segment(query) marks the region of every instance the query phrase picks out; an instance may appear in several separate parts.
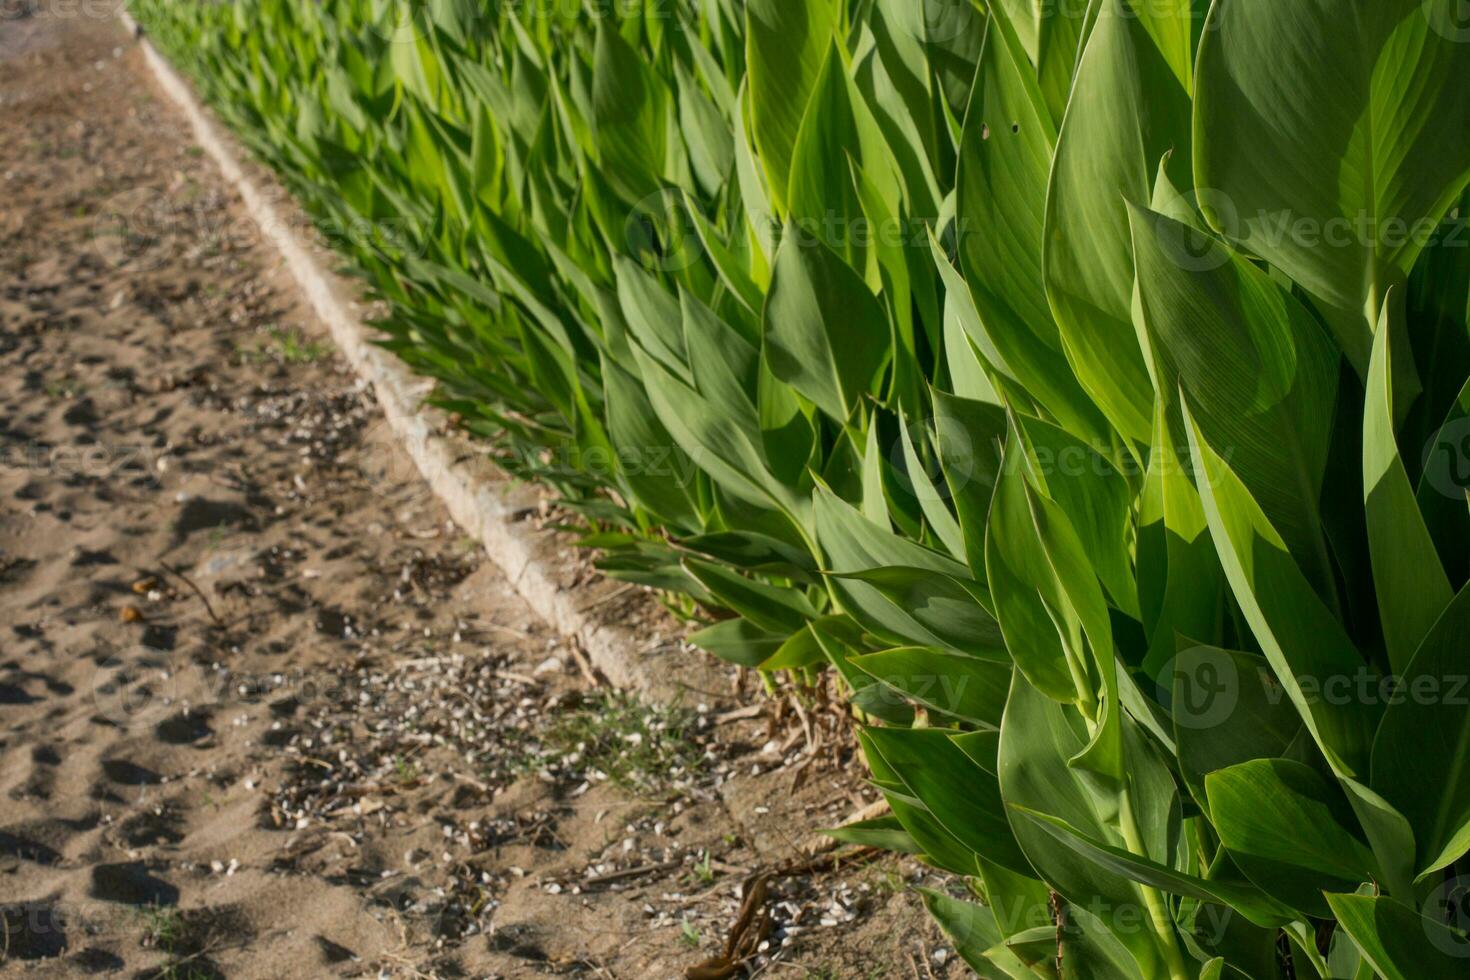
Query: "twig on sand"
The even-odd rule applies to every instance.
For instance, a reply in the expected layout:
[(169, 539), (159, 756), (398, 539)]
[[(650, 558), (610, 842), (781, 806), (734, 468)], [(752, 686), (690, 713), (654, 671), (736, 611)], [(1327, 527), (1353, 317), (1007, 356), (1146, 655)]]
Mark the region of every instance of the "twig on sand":
[(682, 862), (678, 860), (671, 860), (658, 863), (648, 864), (617, 870), (585, 879), (581, 884), (586, 885), (601, 885), (629, 878), (672, 869), (681, 866)]
[(570, 639), (569, 646), (572, 654), (585, 680), (594, 687), (602, 687), (607, 685), (606, 678), (602, 676), (592, 663), (579, 638), (574, 635)]
[(226, 628), (224, 622), (216, 613), (204, 592), (189, 578), (168, 563), (160, 561), (160, 565), (170, 574), (179, 579), (197, 595), (203, 603), (208, 614), (216, 626), (222, 629)]

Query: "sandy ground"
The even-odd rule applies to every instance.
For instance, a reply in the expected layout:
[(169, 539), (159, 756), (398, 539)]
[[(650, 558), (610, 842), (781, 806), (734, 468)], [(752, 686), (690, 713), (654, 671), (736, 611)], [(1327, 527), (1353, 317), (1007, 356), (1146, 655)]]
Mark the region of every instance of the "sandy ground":
[(0, 976), (71, 977), (92, 974), (189, 980), (336, 976), (671, 977), (726, 948), (746, 894), (765, 881), (749, 973), (801, 977), (947, 977), (959, 971), (908, 885), (939, 881), (911, 862), (860, 854), (813, 864), (802, 856), (813, 829), (832, 824), (872, 800), (838, 711), (741, 699), (740, 680), (652, 709), (598, 687), (453, 524), (395, 449), (371, 399), (324, 343), (290, 287), (176, 117), (155, 96), (136, 50), (112, 20), (9, 4), (0, 18), (0, 908)]

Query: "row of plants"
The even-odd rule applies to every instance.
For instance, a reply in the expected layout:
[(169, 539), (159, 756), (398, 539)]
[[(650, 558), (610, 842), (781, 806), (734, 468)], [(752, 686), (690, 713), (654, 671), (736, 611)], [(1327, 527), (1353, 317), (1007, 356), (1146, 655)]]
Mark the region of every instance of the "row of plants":
[(801, 686), (830, 669), (850, 698), (869, 770), (893, 815), (840, 831), (843, 839), (906, 851), (964, 878), (973, 900), (925, 895), (966, 961), (985, 977), (1463, 977), (1470, 968), (1470, 773), (1470, 591), (1470, 233), (1470, 31), (1453, 0), (436, 0), (133, 0), (138, 19), (252, 149), (277, 169), (387, 309), (384, 344), (438, 384), (439, 397), (512, 473), (550, 485), (577, 514), (606, 574), (661, 589), (713, 655)]

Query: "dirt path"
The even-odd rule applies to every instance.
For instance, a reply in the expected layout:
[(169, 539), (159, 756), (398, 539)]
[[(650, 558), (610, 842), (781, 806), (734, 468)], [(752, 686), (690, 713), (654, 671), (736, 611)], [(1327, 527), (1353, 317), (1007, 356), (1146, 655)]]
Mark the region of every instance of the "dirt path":
[[(836, 713), (816, 713), (812, 729), (760, 717), (733, 717), (718, 691), (654, 711), (588, 685), (571, 654), (528, 612), (397, 455), (370, 397), (332, 354), (181, 124), (155, 97), (136, 52), (115, 22), (73, 14), (0, 21), (0, 907), (0, 975), (165, 977), (472, 976), (668, 977), (723, 949), (750, 875), (795, 861), (811, 829), (834, 823), (869, 800)], [(883, 859), (772, 880), (769, 933), (753, 971), (775, 976), (944, 977), (956, 969), (906, 884), (926, 878), (919, 866)]]

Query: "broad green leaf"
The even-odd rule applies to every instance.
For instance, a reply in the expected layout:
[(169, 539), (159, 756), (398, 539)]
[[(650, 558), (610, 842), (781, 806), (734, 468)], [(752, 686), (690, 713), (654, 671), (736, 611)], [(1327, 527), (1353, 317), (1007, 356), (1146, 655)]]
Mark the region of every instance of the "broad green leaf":
[[(638, 380), (609, 358), (603, 362), (604, 401), (609, 436), (615, 445), (631, 447), (645, 447), (651, 451), (634, 465), (619, 467), (620, 475), (640, 503), (665, 521), (688, 528), (699, 527), (698, 509), (692, 495), (695, 467), (659, 420)], [(611, 455), (605, 462), (608, 467), (615, 465), (616, 457)]]
[[(1207, 774), (1205, 784), (1211, 820), (1223, 844), (1239, 862), (1263, 862), (1272, 869), (1270, 876), (1259, 873), (1255, 864), (1242, 863), (1243, 870), (1265, 889), (1290, 903), (1296, 898), (1295, 890), (1307, 891), (1333, 887), (1333, 882), (1358, 882), (1378, 877), (1377, 863), (1368, 846), (1344, 825), (1354, 820), (1348, 802), (1314, 770), (1302, 764), (1283, 759), (1258, 759)], [(1291, 878), (1290, 889), (1281, 885), (1285, 878)]]
[(841, 49), (834, 44), (828, 54), (806, 110), (794, 149), (788, 185), (788, 235), (794, 226), (803, 236), (823, 242), (862, 274), (868, 267), (869, 240), (888, 231), (881, 222), (885, 215), (867, 213), (851, 176), (855, 166), (871, 181), (889, 216), (898, 213), (900, 189), (890, 152), (862, 96), (848, 77)]
[(898, 853), (921, 855), (922, 850), (896, 817), (889, 815), (819, 831), (823, 834), (843, 843), (866, 847), (874, 847)]
[(745, 577), (722, 565), (690, 558), (685, 560), (685, 567), (718, 601), (758, 627), (773, 633), (792, 634), (804, 628), (807, 621), (817, 616), (817, 612), (799, 590), (775, 586)]
[(1177, 74), (1180, 64), (1188, 65), (1189, 3), (1101, 0), (1100, 11), (1083, 50), (1052, 166), (1045, 217), (1044, 280), (1065, 351), (1078, 378), (1121, 436), (1143, 444), (1151, 440), (1153, 389), (1131, 320), (1134, 272), (1128, 229), (1128, 204), (1143, 205), (1151, 199), (1157, 162), (1167, 152), (1188, 155), (1190, 104), (1186, 82)]
[(911, 434), (912, 426), (901, 411), (899, 417), (900, 442), (904, 464), (903, 474), (911, 492), (917, 500), (929, 529), (949, 553), (957, 559), (964, 559), (966, 555), (965, 543), (958, 521), (946, 504), (948, 485), (941, 480), (938, 488), (920, 457)]
[(1063, 845), (1092, 861), (1134, 881), (1175, 894), (1231, 907), (1256, 924), (1264, 926), (1278, 926), (1292, 919), (1294, 913), (1254, 888), (1227, 882), (1216, 882), (1183, 873), (1117, 846), (1093, 839), (1067, 824), (1064, 820), (1021, 807), (1013, 807), (1015, 811), (1033, 822)]
[[(852, 659), (864, 652), (861, 630), (850, 617), (834, 616), (815, 621), (808, 626), (828, 660), (851, 690), (850, 704), (863, 713), (892, 724), (907, 727), (913, 723), (914, 711), (908, 702), (852, 664)], [(959, 866), (968, 868), (971, 862), (967, 857)], [(876, 778), (883, 777), (869, 761)], [(895, 807), (895, 811), (901, 818), (905, 815)], [(926, 853), (935, 854), (926, 845)], [(906, 819), (905, 826), (911, 826)]]
[(1403, 673), (1426, 635), (1454, 596), (1421, 513), (1399, 453), (1395, 432), (1392, 358), (1393, 336), (1400, 330), (1393, 321), (1392, 293), (1384, 306), (1374, 339), (1368, 375), (1363, 427), (1363, 480), (1368, 539), (1373, 562), (1375, 589), (1391, 666), (1395, 673)]
[(956, 237), (962, 282), (936, 246), (935, 258), (962, 327), (993, 368), (1025, 389), (1066, 428), (1096, 446), (1106, 443), (1107, 422), (1079, 385), (1063, 353), (1057, 327), (1047, 301), (1042, 275), (1043, 215), (1057, 127), (1015, 46), (993, 22), (987, 34), (964, 126), (957, 166)]
[[(1002, 725), (998, 763), (1001, 794), (1009, 807), (1019, 806), (1061, 819), (1095, 839), (1117, 847), (1126, 845), (1115, 824), (1118, 814), (1117, 786), (1068, 765), (1090, 740), (1080, 715), (1037, 691), (1018, 670), (1015, 677)], [(1017, 815), (1011, 820), (1017, 841), (1036, 872), (1069, 902), (1082, 907), (1101, 901), (1104, 908), (1143, 910), (1144, 898), (1136, 883), (1064, 847), (1032, 821)], [(1139, 817), (1144, 855), (1156, 862), (1171, 866), (1177, 838), (1178, 806), (1172, 778), (1160, 757), (1124, 718), (1125, 738), (1132, 792), (1144, 805)], [(1110, 923), (1118, 938), (1138, 961), (1143, 976), (1167, 975), (1158, 950), (1135, 914), (1128, 923)]]
[[(982, 601), (983, 590), (961, 577), (939, 573), (930, 568), (884, 565), (845, 573), (832, 573), (831, 580), (835, 592), (840, 595), (862, 594), (856, 584), (874, 589), (896, 609), (905, 612), (918, 629), (891, 637), (898, 642), (940, 646), (965, 655), (1001, 663), (1009, 663), (1000, 628)], [(854, 615), (879, 636), (893, 631), (867, 606)]]
[(593, 111), (590, 122), (605, 174), (629, 201), (636, 201), (656, 191), (665, 170), (667, 124), (673, 108), (669, 88), (603, 18), (598, 21), (592, 99)]
[(1116, 654), (1108, 607), (1100, 584), (1082, 544), (1064, 511), (1055, 502), (1027, 487), (1027, 503), (1041, 548), (1060, 589), (1056, 594), (1057, 608), (1067, 610), (1063, 615), (1052, 614), (1056, 621), (1074, 616), (1087, 642), (1085, 655), (1079, 644), (1076, 654), (1085, 669), (1091, 702), (1089, 721), (1093, 728), (1092, 739), (1071, 763), (1121, 781), (1124, 776), (1120, 697)]
[(1237, 603), (1281, 685), (1336, 772), (1349, 776), (1365, 771), (1369, 739), (1379, 711), (1360, 699), (1322, 696), (1351, 686), (1358, 677), (1369, 676), (1366, 665), (1343, 628), (1302, 575), (1281, 538), (1234, 471), (1203, 436), (1186, 401), (1184, 415), (1202, 501), (1214, 543)]
[(846, 422), (861, 396), (875, 390), (879, 373), (888, 359), (889, 328), (884, 312), (860, 276), (824, 244), (807, 238), (798, 227), (788, 224), (777, 254), (774, 273), (764, 312), (765, 357), (773, 374), (805, 396), (838, 424)]
[[(1054, 572), (1044, 558), (1030, 510), (1023, 468), (1016, 460), (1022, 451), (1013, 439), (1007, 445), (989, 513), (985, 546), (986, 575), (997, 620), (1006, 641), (1006, 648), (1032, 686), (1054, 700), (1071, 703), (1083, 696), (1078, 686), (1084, 681), (1074, 655), (1068, 653), (1058, 632), (1059, 622), (1053, 619), (1057, 590)], [(1051, 608), (1045, 599), (1053, 596)]]
[(852, 658), (852, 663), (878, 680), (928, 708), (971, 723), (999, 728), (1010, 683), (1011, 669), (1009, 665), (922, 647), (902, 647)]
[(1031, 483), (1055, 502), (1066, 515), (1083, 544), (1090, 563), (1107, 590), (1111, 602), (1129, 616), (1139, 616), (1137, 589), (1129, 552), (1134, 494), (1122, 472), (1109, 460), (1079, 438), (1050, 423), (1012, 411), (1014, 443), (1025, 450), (1021, 459)]
[(1194, 138), (1196, 186), (1213, 192), (1207, 217), (1225, 235), (1284, 271), (1326, 306), (1341, 345), (1360, 373), (1366, 373), (1371, 335), (1389, 287), (1405, 279), (1422, 246), (1424, 227), (1436, 224), (1470, 178), (1470, 127), (1443, 124), (1470, 116), (1470, 50), (1455, 0), (1217, 0), (1199, 50)]
[(876, 748), (887, 764), (944, 828), (978, 855), (1021, 874), (1031, 874), (1031, 867), (1015, 842), (995, 778), (978, 767), (941, 729), (869, 728), (866, 732), (866, 742)]
[(1303, 726), (1299, 716), (1275, 679), (1266, 660), (1259, 655), (1202, 645), (1186, 646), (1161, 673), (1160, 682), (1170, 693), (1180, 772), (1199, 800), (1203, 800), (1203, 779), (1208, 773), (1260, 758), (1285, 756)]
[(770, 633), (760, 629), (745, 619), (737, 618), (723, 621), (689, 635), (688, 642), (727, 662), (746, 667), (757, 667), (777, 650), (786, 639), (785, 635)]
[(1001, 462), (1001, 446), (1005, 439), (1007, 424), (1004, 409), (997, 404), (954, 396), (935, 388), (933, 394), (936, 449), (949, 497), (954, 503), (963, 543), (963, 555), (974, 577), (983, 582), (985, 575), (984, 548), (986, 521)]
[[(1149, 650), (1142, 665), (1149, 676), (1158, 677), (1165, 664), (1175, 656), (1179, 635), (1208, 643), (1217, 640), (1223, 630), (1225, 584), (1200, 500), (1181, 458), (1168, 422), (1166, 401), (1160, 397), (1156, 406), (1153, 441), (1140, 502), (1136, 562), (1142, 624), (1149, 635)], [(1159, 678), (1167, 686), (1169, 678)]]
[(956, 953), (980, 976), (986, 978), (1005, 977), (1027, 980), (1035, 975), (1015, 954), (1004, 947), (1002, 936), (996, 925), (993, 911), (984, 905), (960, 900), (930, 889), (919, 889), (926, 908), (955, 946)]
[(1392, 898), (1353, 894), (1328, 894), (1327, 899), (1333, 913), (1364, 957), (1383, 980), (1450, 980), (1464, 977), (1466, 958), (1470, 956), (1470, 944), (1462, 933), (1425, 916)]
[(1467, 681), (1465, 642), (1470, 633), (1470, 590), (1467, 586), (1444, 608), (1395, 685), (1377, 689), (1388, 698), (1388, 706), (1374, 742), (1371, 785), (1408, 818), (1418, 844), (1415, 871), (1426, 872), (1448, 865), (1470, 849), (1470, 735), (1470, 685)]
[(776, 206), (783, 214), (787, 206), (787, 183), (799, 130), (809, 101), (835, 35), (837, 10), (832, 0), (792, 3), (787, 0), (750, 0), (745, 6), (747, 78), (755, 149), (760, 155)]
[(868, 738), (868, 729), (858, 729), (858, 738), (875, 783), (882, 789), (894, 815), (908, 834), (921, 846), (927, 859), (940, 867), (960, 875), (972, 875), (977, 871), (975, 855), (943, 827), (918, 800), (912, 797), (895, 770), (886, 763), (877, 748)]
[(1322, 594), (1328, 594), (1334, 577), (1322, 530), (1320, 499), (1331, 440), (1339, 358), (1324, 332), (1301, 305), (1260, 270), (1184, 224), (1142, 207), (1130, 210), (1142, 317), (1156, 361), (1162, 398), (1172, 402), (1175, 387), (1184, 389), (1193, 417), (1212, 446), (1218, 447)]

